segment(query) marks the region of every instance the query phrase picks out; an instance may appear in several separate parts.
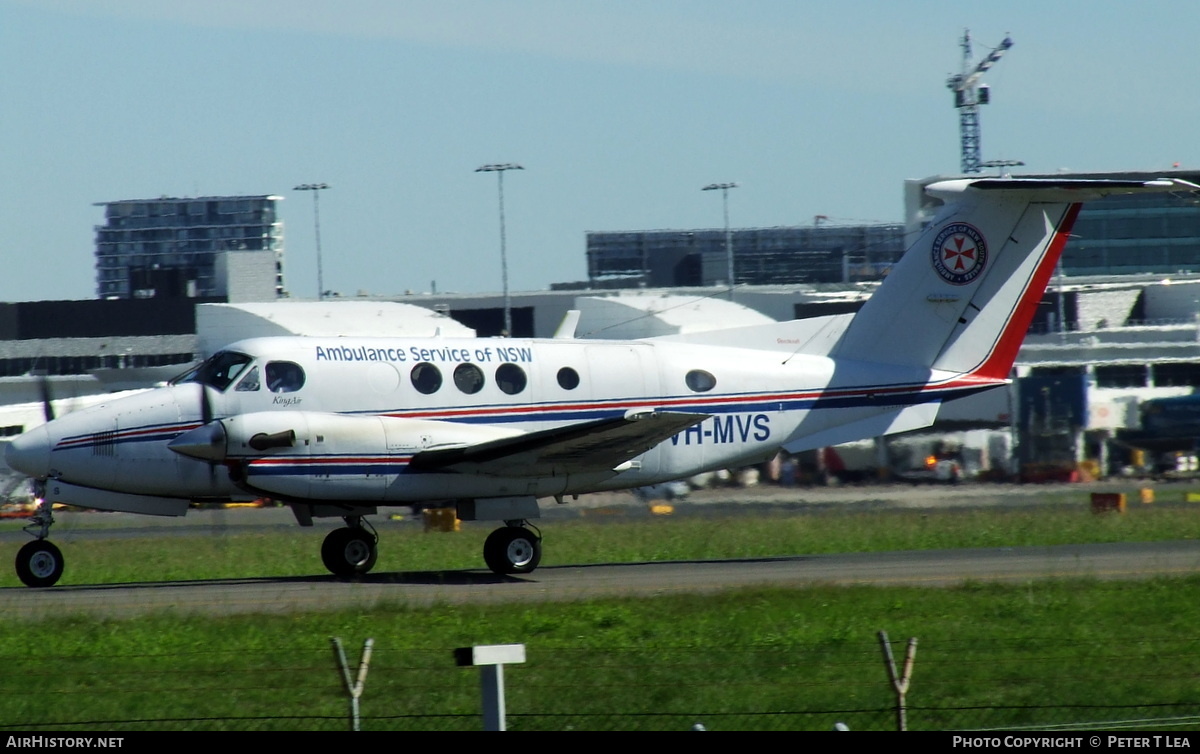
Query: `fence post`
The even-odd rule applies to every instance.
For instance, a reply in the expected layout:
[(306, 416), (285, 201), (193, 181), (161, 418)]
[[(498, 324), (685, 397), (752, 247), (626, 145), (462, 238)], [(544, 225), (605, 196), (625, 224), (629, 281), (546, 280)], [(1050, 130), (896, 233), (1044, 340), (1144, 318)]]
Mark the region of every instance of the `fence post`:
[(350, 697), (351, 705), (351, 731), (360, 731), (359, 700), (362, 694), (373, 645), (373, 638), (368, 638), (365, 643), (356, 681), (352, 683), (347, 660), (339, 638), (332, 636), (331, 641), (333, 645), (336, 659), (338, 660), (342, 675), (345, 689)]
[(506, 731), (506, 716), (503, 676), (503, 664), (525, 663), (525, 644), (511, 644), (509, 645), (485, 645), (454, 649), (456, 664), (461, 667), (479, 666), (481, 670), (481, 689), (484, 726), (484, 731)]
[(878, 633), (884, 655), (885, 663), (890, 680), (897, 697), (897, 726), (899, 731), (907, 731), (906, 710), (906, 694), (910, 683), (917, 642), (915, 637), (909, 639), (903, 672), (897, 677), (896, 668), (887, 634), (884, 630)]

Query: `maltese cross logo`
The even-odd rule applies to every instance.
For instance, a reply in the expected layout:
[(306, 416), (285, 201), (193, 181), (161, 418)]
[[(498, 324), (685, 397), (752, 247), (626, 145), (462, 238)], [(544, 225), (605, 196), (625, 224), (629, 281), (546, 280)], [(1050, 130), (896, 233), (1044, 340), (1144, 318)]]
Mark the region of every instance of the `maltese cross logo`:
[(983, 272), (987, 258), (986, 244), (980, 231), (967, 223), (951, 223), (943, 228), (935, 238), (932, 248), (932, 263), (935, 270), (945, 280), (954, 285), (964, 285), (973, 281)]

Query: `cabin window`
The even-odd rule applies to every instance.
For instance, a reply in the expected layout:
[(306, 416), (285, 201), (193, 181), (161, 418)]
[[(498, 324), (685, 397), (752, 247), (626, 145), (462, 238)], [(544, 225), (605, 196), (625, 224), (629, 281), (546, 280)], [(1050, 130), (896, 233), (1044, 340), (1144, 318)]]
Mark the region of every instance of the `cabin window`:
[(260, 383), (259, 368), (255, 366), (239, 381), (235, 390), (239, 392), (247, 392), (260, 390)]
[(439, 390), (442, 384), (442, 376), (440, 370), (431, 363), (424, 362), (414, 366), (410, 373), (411, 382), (418, 392), (425, 394), (431, 394)]
[(475, 364), (464, 363), (455, 368), (453, 375), (454, 381), (459, 390), (467, 394), (474, 394), (480, 391), (484, 384), (485, 378), (481, 370)]
[(580, 383), (580, 378), (578, 372), (570, 367), (562, 367), (557, 374), (557, 382), (564, 390), (574, 390)]
[(685, 381), (688, 388), (695, 392), (706, 392), (712, 390), (716, 384), (716, 378), (710, 373), (703, 370), (691, 370), (686, 374)]
[(269, 390), (276, 393), (286, 393), (298, 391), (305, 383), (305, 374), (302, 368), (296, 363), (279, 361), (268, 363), (265, 369), (266, 383)]
[(512, 395), (518, 394), (524, 390), (527, 384), (527, 377), (524, 371), (518, 365), (507, 363), (499, 366), (496, 371), (496, 382), (500, 389), (507, 394)]

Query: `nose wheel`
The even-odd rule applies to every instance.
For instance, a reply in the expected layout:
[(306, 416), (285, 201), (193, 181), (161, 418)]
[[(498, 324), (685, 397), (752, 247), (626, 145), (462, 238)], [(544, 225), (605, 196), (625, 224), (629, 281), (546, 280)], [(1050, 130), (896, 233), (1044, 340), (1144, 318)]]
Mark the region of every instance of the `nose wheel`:
[(44, 540), (35, 540), (24, 545), (19, 551), (16, 558), (16, 570), (18, 578), (26, 585), (32, 587), (48, 587), (56, 584), (63, 574), (64, 563), (61, 551), (51, 542)]
[(29, 542), (18, 551), (15, 563), (17, 576), (26, 585), (32, 587), (49, 587), (58, 582), (64, 572), (64, 560), (60, 549), (46, 539), (49, 533), (50, 527), (54, 522), (52, 504), (45, 498), (43, 482), (35, 482), (34, 492), (39, 502), (29, 524), (22, 529), (35, 537), (35, 541)]

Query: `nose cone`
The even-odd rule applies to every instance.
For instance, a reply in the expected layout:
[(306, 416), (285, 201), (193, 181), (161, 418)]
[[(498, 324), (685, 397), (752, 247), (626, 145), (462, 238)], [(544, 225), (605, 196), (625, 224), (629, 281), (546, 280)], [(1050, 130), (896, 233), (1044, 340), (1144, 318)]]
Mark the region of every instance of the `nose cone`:
[(50, 438), (45, 425), (41, 425), (13, 439), (8, 445), (5, 455), (6, 461), (9, 467), (26, 475), (37, 478), (46, 478), (50, 471)]
[(226, 434), (221, 421), (213, 421), (182, 434), (170, 441), (167, 445), (169, 449), (179, 454), (206, 461), (215, 462), (222, 462), (226, 456)]

